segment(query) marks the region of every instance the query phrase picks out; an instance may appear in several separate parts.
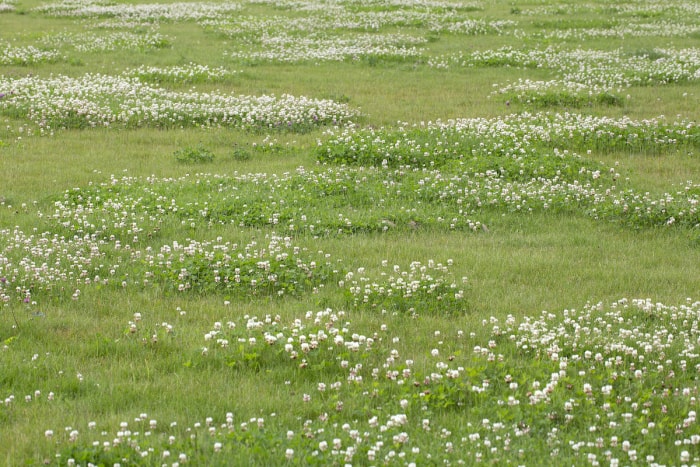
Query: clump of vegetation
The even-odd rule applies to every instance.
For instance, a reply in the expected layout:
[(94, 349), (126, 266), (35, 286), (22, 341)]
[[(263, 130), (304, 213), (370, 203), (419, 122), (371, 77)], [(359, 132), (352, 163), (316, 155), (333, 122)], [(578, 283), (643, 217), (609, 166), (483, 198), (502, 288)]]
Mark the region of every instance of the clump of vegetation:
[(186, 147), (175, 151), (174, 156), (177, 162), (185, 164), (195, 164), (210, 163), (214, 161), (215, 155), (208, 149), (201, 144), (194, 147)]

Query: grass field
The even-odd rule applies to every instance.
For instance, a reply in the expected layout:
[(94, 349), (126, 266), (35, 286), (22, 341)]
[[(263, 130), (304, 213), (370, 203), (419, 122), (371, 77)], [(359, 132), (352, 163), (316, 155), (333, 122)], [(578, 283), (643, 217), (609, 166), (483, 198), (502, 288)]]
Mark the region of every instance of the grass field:
[(0, 0), (0, 465), (475, 465), (700, 465), (699, 405), (700, 337), (700, 6), (691, 0), (557, 1), (246, 0), (183, 3), (98, 0)]

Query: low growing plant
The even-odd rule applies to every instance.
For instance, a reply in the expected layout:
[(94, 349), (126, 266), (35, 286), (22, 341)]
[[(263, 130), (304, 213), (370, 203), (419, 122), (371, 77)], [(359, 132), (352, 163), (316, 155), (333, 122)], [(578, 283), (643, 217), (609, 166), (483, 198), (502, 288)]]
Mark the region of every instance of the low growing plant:
[(214, 161), (215, 155), (201, 144), (195, 147), (186, 147), (175, 151), (174, 156), (178, 163), (189, 164), (195, 164), (210, 163)]

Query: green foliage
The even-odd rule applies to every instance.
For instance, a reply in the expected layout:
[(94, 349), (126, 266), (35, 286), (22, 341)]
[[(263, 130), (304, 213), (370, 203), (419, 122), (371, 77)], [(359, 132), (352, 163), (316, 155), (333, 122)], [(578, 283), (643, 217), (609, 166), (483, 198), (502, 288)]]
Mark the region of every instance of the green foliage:
[(214, 161), (215, 155), (201, 144), (195, 147), (186, 147), (175, 151), (174, 156), (178, 163), (187, 164), (195, 164), (210, 163)]
[(622, 98), (614, 94), (606, 92), (590, 95), (586, 93), (577, 94), (566, 91), (534, 91), (530, 92), (523, 92), (516, 94), (505, 93), (500, 96), (511, 103), (520, 103), (530, 107), (538, 108), (559, 107), (578, 109), (594, 105), (617, 106), (622, 106), (624, 102)]
[(239, 161), (245, 161), (250, 160), (252, 156), (250, 151), (247, 150), (243, 148), (236, 146), (231, 152), (231, 156), (234, 160)]

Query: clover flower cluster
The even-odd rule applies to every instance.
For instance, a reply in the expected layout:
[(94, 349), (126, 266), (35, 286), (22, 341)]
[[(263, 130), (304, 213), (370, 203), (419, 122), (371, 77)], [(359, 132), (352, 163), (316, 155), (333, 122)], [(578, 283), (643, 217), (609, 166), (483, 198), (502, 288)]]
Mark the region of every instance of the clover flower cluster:
[(49, 16), (62, 17), (93, 18), (114, 18), (118, 20), (133, 21), (145, 23), (182, 21), (195, 20), (225, 16), (241, 9), (241, 4), (232, 2), (218, 3), (194, 2), (182, 2), (166, 4), (151, 3), (131, 4), (115, 4), (102, 0), (64, 0), (41, 5), (32, 10)]
[[(691, 227), (697, 224), (697, 186), (690, 182), (673, 192), (658, 196), (617, 187), (620, 176), (616, 168), (593, 162), (566, 149), (556, 149), (561, 144), (577, 150), (640, 150), (657, 151), (661, 148), (696, 144), (697, 128), (688, 123), (667, 124), (664, 120), (635, 121), (570, 115), (539, 114), (533, 119), (522, 115), (496, 119), (473, 119), (431, 124), (389, 133), (379, 130), (344, 131), (321, 146), (323, 160), (361, 167), (329, 167), (316, 172), (300, 168), (295, 172), (279, 175), (251, 174), (186, 176), (176, 179), (138, 179), (127, 177), (65, 193), (65, 199), (55, 201), (54, 211), (42, 215), (66, 233), (106, 240), (112, 237), (131, 243), (134, 236), (157, 235), (160, 224), (173, 221), (192, 226), (229, 225), (256, 227), (268, 226), (284, 232), (321, 235), (423, 228), (482, 230), (481, 222), (473, 220), (482, 210), (523, 211), (560, 210), (639, 225), (685, 225)], [(423, 157), (427, 149), (437, 148), (436, 153)], [(437, 168), (423, 167), (433, 162)]]
[[(700, 49), (695, 48), (685, 49), (664, 49), (661, 48), (643, 52), (630, 56), (619, 50), (606, 53), (595, 51), (577, 51), (569, 55), (568, 66), (566, 58), (560, 61), (552, 62), (562, 65), (557, 65), (564, 80), (574, 81), (591, 86), (601, 86), (609, 89), (636, 86), (663, 85), (674, 83), (693, 81), (700, 79), (700, 66), (697, 61), (700, 57)], [(572, 66), (572, 59), (581, 60), (580, 66)]]
[[(695, 375), (700, 369), (697, 363), (698, 324), (700, 304), (689, 299), (686, 304), (670, 306), (644, 299), (631, 300), (623, 299), (609, 304), (587, 304), (581, 311), (565, 310), (560, 313), (543, 312), (539, 317), (527, 317), (519, 321), (510, 315), (503, 323), (496, 319), (484, 320), (484, 326), (492, 326), (492, 339), (487, 346), (474, 346), (474, 353), (490, 361), (508, 361), (512, 358), (531, 358), (544, 364), (538, 371), (542, 378), (524, 379), (507, 373), (500, 381), (491, 381), (488, 387), (506, 387), (525, 398), (514, 404), (511, 400), (499, 401), (498, 405), (525, 405), (537, 413), (536, 407), (544, 407), (550, 426), (544, 431), (526, 422), (521, 425), (528, 432), (534, 430), (552, 446), (552, 457), (572, 456), (579, 459), (621, 462), (638, 458), (652, 460), (661, 453), (647, 440), (671, 434), (672, 454), (684, 462), (689, 462), (688, 448), (700, 443), (696, 433), (696, 413), (698, 390)], [(560, 438), (567, 427), (575, 427), (575, 435), (566, 441)], [(476, 432), (472, 438), (477, 448), (488, 447)], [(666, 426), (667, 413), (674, 413), (678, 416)]]
[(625, 4), (603, 5), (596, 3), (576, 2), (576, 4), (534, 5), (521, 9), (521, 15), (580, 15), (590, 13), (594, 14), (617, 15), (645, 18), (655, 18), (661, 16), (683, 19), (693, 18), (692, 14), (700, 14), (700, 9), (696, 3), (685, 0), (675, 0), (664, 2), (653, 0), (649, 0)]
[(0, 110), (11, 115), (26, 117), (47, 133), (53, 129), (95, 127), (138, 127), (149, 126), (162, 128), (179, 127), (233, 127), (247, 129), (273, 129), (299, 131), (319, 125), (345, 123), (358, 114), (345, 105), (328, 100), (321, 100), (285, 95), (280, 97), (270, 96), (235, 96), (216, 93), (181, 92), (169, 91), (156, 85), (148, 85), (138, 79), (95, 74), (87, 74), (79, 78), (58, 75), (46, 79), (32, 76), (21, 78), (0, 78), (0, 88), (10, 90), (0, 102)]
[[(629, 150), (655, 153), (669, 147), (695, 147), (699, 130), (692, 122), (667, 123), (663, 118), (641, 121), (595, 117), (572, 114), (541, 114), (484, 119), (469, 119), (430, 123), (391, 131), (354, 129), (339, 131), (318, 147), (320, 160), (356, 166), (309, 171), (302, 168), (293, 173), (278, 175), (250, 174), (185, 176), (178, 179), (137, 179), (125, 177), (68, 192), (43, 217), (66, 235), (136, 244), (139, 238), (157, 236), (161, 223), (175, 221), (185, 225), (204, 227), (212, 225), (269, 226), (282, 231), (320, 235), (364, 231), (433, 227), (480, 230), (480, 223), (472, 219), (483, 209), (527, 211), (553, 208), (585, 213), (596, 218), (622, 220), (643, 225), (678, 224), (692, 226), (697, 222), (697, 187), (690, 182), (673, 193), (657, 196), (616, 187), (620, 175), (615, 168), (593, 162), (571, 151)], [(376, 169), (362, 167), (375, 164)]]
[(101, 263), (105, 258), (105, 253), (100, 244), (87, 238), (74, 238), (70, 239), (47, 232), (29, 235), (18, 228), (0, 230), (0, 244), (3, 250), (0, 254), (0, 303), (9, 304), (16, 302), (31, 304), (36, 300), (33, 294), (55, 292), (59, 295), (63, 292), (71, 293), (74, 300), (80, 296), (80, 284), (103, 283), (116, 271), (117, 265), (110, 271)]
[(7, 13), (15, 11), (16, 8), (13, 1), (5, 0), (4, 0), (0, 2), (0, 14), (3, 13)]
[[(428, 170), (341, 168), (274, 176), (251, 174), (232, 177), (201, 175), (169, 179), (125, 177), (87, 188), (69, 190), (63, 198), (54, 202), (53, 212), (38, 212), (38, 221), (48, 228), (43, 234), (28, 235), (18, 229), (2, 231), (3, 254), (0, 263), (4, 301), (21, 301), (36, 292), (71, 291), (91, 283), (131, 285), (159, 284), (170, 290), (188, 290), (286, 294), (317, 288), (332, 281), (336, 270), (323, 259), (296, 249), (280, 253), (276, 250), (288, 241), (275, 240), (260, 251), (223, 242), (183, 242), (161, 238), (161, 226), (181, 224), (187, 228), (208, 228), (214, 225), (234, 225), (271, 228), (291, 234), (332, 235), (364, 231), (383, 232), (392, 229), (412, 230), (425, 228), (458, 229), (481, 232), (483, 224), (472, 219), (483, 212), (568, 212), (637, 227), (664, 226), (695, 228), (700, 224), (700, 189), (692, 183), (660, 196), (616, 187), (617, 173), (590, 167), (577, 158), (555, 152), (551, 157), (560, 164), (548, 166), (545, 160), (528, 166), (516, 159), (512, 171), (492, 169), (474, 172), (468, 161), (460, 161), (459, 172)], [(461, 306), (462, 292), (443, 276), (435, 277), (416, 263), (412, 270), (378, 280), (356, 277), (345, 280), (350, 299), (360, 306), (418, 308), (411, 303), (433, 303), (431, 295), (442, 297), (434, 307), (448, 309)], [(142, 246), (142, 242), (162, 241), (160, 250)], [(365, 203), (373, 209), (356, 210)]]
[[(339, 164), (370, 165), (391, 169), (395, 167), (417, 167), (422, 169), (420, 178), (404, 182), (422, 203), (440, 200), (440, 206), (453, 206), (454, 212), (473, 216), (482, 209), (529, 210), (571, 210), (585, 213), (597, 219), (608, 219), (642, 226), (682, 224), (692, 228), (699, 224), (697, 186), (690, 181), (674, 193), (658, 196), (617, 188), (616, 183), (621, 176), (614, 167), (606, 168), (559, 147), (581, 150), (627, 150), (656, 152), (665, 147), (692, 148), (697, 144), (697, 126), (691, 122), (666, 123), (664, 119), (641, 121), (584, 116), (575, 114), (524, 114), (492, 119), (467, 119), (416, 125), (392, 131), (348, 128), (341, 130), (319, 145), (318, 154), (320, 160)], [(442, 167), (442, 171), (427, 169), (432, 166)]]
[[(380, 3), (344, 2), (331, 4), (312, 1), (267, 2), (257, 1), (218, 4), (198, 3), (115, 5), (99, 0), (82, 0), (78, 1), (60, 1), (39, 6), (33, 11), (52, 16), (62, 16), (86, 18), (108, 18), (117, 25), (152, 24), (167, 21), (196, 21), (207, 29), (242, 38), (246, 44), (250, 37), (265, 34), (269, 37), (296, 32), (336, 34), (338, 30), (353, 31), (378, 31), (383, 28), (404, 28), (427, 27), (434, 32), (446, 32), (458, 34), (524, 34), (513, 30), (517, 23), (510, 20), (489, 21), (467, 17), (466, 12), (482, 9), (481, 5), (467, 4), (463, 5), (446, 2), (421, 2), (413, 4), (404, 3), (391, 5)], [(573, 38), (641, 36), (655, 35), (668, 36), (684, 36), (698, 30), (694, 24), (683, 24), (681, 10), (689, 14), (693, 7), (682, 4), (662, 13), (678, 17), (679, 21), (640, 22), (614, 25), (611, 29), (603, 27), (558, 29), (535, 34), (535, 37), (554, 38), (566, 40)], [(312, 17), (302, 18), (291, 18), (287, 15), (264, 19), (248, 16), (232, 17), (231, 13), (256, 4), (270, 5), (281, 11), (296, 10), (309, 12)], [(578, 5), (570, 8), (583, 11), (591, 9), (599, 13), (600, 8)], [(280, 54), (269, 56), (257, 56), (252, 58), (275, 60)], [(240, 54), (246, 50), (242, 49), (233, 53)], [(635, 10), (630, 14), (642, 14)], [(526, 14), (533, 13), (526, 8)]]
[[(316, 365), (337, 360), (340, 368), (344, 370), (355, 366), (361, 362), (363, 353), (373, 352), (373, 345), (379, 334), (368, 336), (349, 332), (349, 322), (343, 320), (346, 316), (345, 312), (326, 309), (315, 313), (308, 311), (303, 318), (297, 318), (287, 325), (282, 323), (280, 316), (267, 315), (261, 319), (256, 316), (247, 315), (243, 316), (244, 323), (238, 323), (234, 320), (215, 322), (211, 330), (204, 334), (204, 346), (200, 354), (207, 359), (224, 358), (228, 366), (253, 366), (258, 369), (275, 365), (282, 366), (292, 364), (296, 369), (314, 371)], [(343, 383), (339, 381), (329, 386), (337, 388), (341, 387)]]
[[(227, 35), (237, 39), (233, 49), (226, 55), (241, 60), (295, 62), (313, 60), (340, 60), (372, 57), (402, 59), (419, 57), (422, 51), (415, 46), (425, 42), (424, 38), (409, 34), (379, 31), (386, 28), (409, 30), (418, 26), (427, 26), (431, 31), (473, 35), (480, 34), (505, 34), (515, 23), (511, 21), (489, 21), (470, 18), (463, 13), (475, 9), (473, 5), (459, 5), (440, 2), (423, 2), (416, 4), (391, 5), (388, 12), (375, 3), (371, 6), (353, 3), (341, 3), (330, 5), (326, 3), (306, 2), (275, 3), (274, 7), (281, 10), (292, 9), (312, 12), (310, 17), (291, 17), (287, 14), (269, 17), (230, 15), (244, 6), (238, 3), (213, 4), (197, 3), (114, 5), (98, 0), (61, 1), (38, 6), (34, 11), (51, 16), (64, 16), (96, 19), (108, 18), (99, 25), (103, 27), (128, 27), (158, 24), (165, 21), (197, 21), (205, 30)], [(99, 39), (94, 42), (80, 37), (63, 37), (59, 39), (81, 51), (112, 50), (116, 48), (140, 48), (167, 45), (167, 40), (158, 36), (150, 40), (133, 33), (121, 32), (113, 34), (113, 40)], [(348, 37), (338, 32), (368, 31), (373, 33)], [(299, 37), (300, 32), (311, 37)]]
[[(685, 149), (697, 147), (700, 130), (695, 122), (685, 120), (669, 122), (663, 117), (644, 120), (589, 116), (576, 113), (539, 113), (514, 114), (491, 118), (456, 119), (415, 124), (401, 124), (395, 129), (349, 127), (337, 130), (328, 130), (328, 139), (318, 142), (316, 151), (318, 160), (331, 163), (388, 167), (407, 166), (423, 168), (440, 167), (454, 161), (471, 161), (476, 171), (498, 170), (501, 166), (489, 161), (495, 157), (501, 165), (517, 162), (517, 167), (504, 166), (512, 172), (532, 167), (522, 175), (528, 177), (542, 175), (542, 170), (535, 171), (554, 148), (563, 151), (637, 151), (645, 153), (654, 153), (667, 148)], [(584, 163), (598, 171), (602, 168), (575, 155), (568, 155), (567, 160), (573, 169), (579, 169)], [(559, 156), (546, 160), (558, 166)]]
[(65, 47), (69, 47), (78, 52), (83, 52), (87, 53), (112, 51), (121, 50), (139, 50), (160, 49), (170, 46), (170, 39), (156, 32), (147, 32), (139, 33), (120, 31), (97, 34), (92, 32), (74, 33), (63, 32), (47, 35), (41, 39), (41, 43), (47, 46), (60, 48)]
[[(344, 60), (367, 56), (385, 58), (416, 58), (423, 52), (414, 46), (425, 43), (426, 39), (402, 32), (396, 33), (380, 32), (381, 28), (397, 27), (407, 30), (418, 25), (426, 25), (434, 32), (448, 31), (453, 33), (474, 35), (481, 34), (502, 34), (513, 22), (495, 21), (490, 22), (463, 18), (452, 9), (438, 12), (399, 9), (390, 11), (353, 11), (351, 6), (349, 11), (336, 5), (331, 11), (322, 11), (313, 17), (291, 18), (284, 16), (268, 18), (246, 17), (223, 21), (211, 20), (200, 22), (204, 28), (236, 39), (237, 50), (230, 51), (227, 55), (236, 59), (293, 62), (316, 60)], [(338, 31), (370, 31), (371, 34), (338, 35)]]
[(543, 107), (547, 107), (555, 105), (573, 108), (578, 108), (595, 104), (612, 105), (621, 105), (622, 99), (609, 91), (609, 88), (596, 85), (591, 86), (573, 81), (561, 80), (537, 81), (526, 79), (520, 79), (516, 82), (501, 87), (496, 91), (492, 92), (488, 97), (497, 96), (509, 103), (516, 102)]
[[(328, 309), (309, 313), (285, 323), (280, 316), (222, 318), (204, 334), (204, 347), (197, 341), (196, 361), (225, 364), (227, 368), (278, 371), (290, 376), (289, 403), (298, 405), (299, 421), (283, 423), (275, 415), (213, 414), (181, 428), (177, 423), (164, 423), (144, 413), (110, 431), (96, 429), (102, 422), (84, 421), (61, 430), (41, 428), (62, 462), (81, 452), (87, 462), (95, 456), (115, 462), (135, 456), (146, 461), (216, 460), (220, 456), (257, 456), (270, 463), (312, 459), (319, 463), (348, 462), (398, 465), (440, 462), (460, 463), (521, 461), (528, 449), (549, 452), (553, 463), (615, 464), (643, 460), (651, 464), (698, 462), (697, 410), (699, 393), (697, 384), (700, 302), (690, 300), (674, 307), (644, 299), (622, 300), (610, 303), (586, 304), (581, 311), (570, 309), (531, 316), (483, 319), (483, 334), (455, 329), (435, 332), (421, 348), (408, 352), (385, 322), (368, 332), (356, 331), (345, 312)], [(373, 407), (369, 412), (360, 408), (349, 422), (344, 414), (350, 403)], [(5, 397), (5, 407), (16, 405), (14, 394)], [(451, 413), (460, 413), (458, 424), (449, 422)], [(28, 400), (40, 400), (40, 388)], [(132, 324), (137, 327), (142, 317), (138, 313)], [(50, 393), (49, 401), (62, 395)]]
[[(517, 336), (512, 338), (518, 349), (556, 362), (566, 355), (573, 361), (590, 358), (608, 368), (612, 368), (622, 360), (634, 367), (635, 362), (649, 368), (640, 370), (652, 372), (661, 371), (663, 375), (677, 366), (683, 366), (683, 372), (689, 369), (685, 360), (665, 361), (666, 354), (672, 354), (680, 359), (697, 360), (700, 355), (699, 337), (700, 333), (695, 324), (700, 317), (697, 312), (700, 304), (689, 299), (687, 303), (676, 306), (669, 306), (647, 299), (620, 300), (607, 305), (602, 303), (586, 304), (582, 310), (565, 310), (560, 314), (542, 312), (540, 316), (530, 318), (519, 324), (510, 320), (505, 328), (495, 326), (493, 334), (504, 335), (517, 330)], [(651, 320), (660, 320), (663, 326), (650, 323)], [(673, 366), (666, 369), (657, 367), (664, 364)], [(601, 352), (600, 356), (592, 357), (596, 352)], [(700, 370), (696, 363), (696, 370)]]
[(177, 21), (196, 21), (208, 28), (218, 28), (223, 31), (248, 31), (255, 34), (264, 31), (271, 33), (281, 30), (288, 32), (302, 25), (303, 30), (318, 32), (336, 29), (374, 31), (384, 27), (427, 25), (434, 30), (449, 30), (456, 33), (477, 34), (502, 33), (503, 28), (511, 26), (511, 21), (488, 21), (470, 19), (460, 13), (480, 8), (473, 5), (461, 5), (442, 2), (422, 2), (414, 4), (388, 5), (389, 10), (382, 10), (382, 4), (363, 5), (356, 2), (330, 4), (322, 2), (276, 2), (271, 6), (280, 10), (300, 10), (312, 13), (314, 18), (306, 19), (281, 17), (264, 19), (244, 16), (233, 18), (231, 13), (238, 11), (247, 5), (265, 4), (270, 2), (251, 1), (246, 4), (234, 3), (213, 4), (207, 3), (140, 4), (130, 5), (115, 5), (99, 0), (53, 2), (36, 7), (33, 11), (51, 16), (89, 18), (108, 18), (117, 23), (148, 24)]
[(663, 116), (649, 119), (637, 120), (626, 117), (618, 118), (593, 116), (569, 112), (563, 113), (553, 113), (541, 112), (532, 114), (527, 112), (488, 119), (457, 119), (444, 122), (434, 122), (435, 127), (455, 128), (459, 131), (475, 132), (478, 136), (487, 138), (499, 136), (505, 139), (532, 145), (545, 144), (549, 147), (575, 151), (610, 151), (623, 150), (647, 153), (655, 153), (661, 150), (675, 147), (682, 149), (696, 146), (698, 138), (699, 128), (696, 122), (685, 120), (669, 122)]
[(275, 2), (272, 7), (283, 10), (290, 9), (306, 11), (311, 15), (303, 17), (291, 17), (283, 15), (261, 18), (257, 16), (240, 16), (235, 18), (215, 19), (206, 19), (198, 22), (207, 29), (241, 39), (263, 33), (273, 35), (278, 31), (286, 34), (309, 33), (337, 34), (338, 31), (361, 31), (378, 32), (384, 28), (401, 28), (407, 30), (418, 27), (427, 27), (432, 31), (449, 31), (465, 34), (502, 34), (506, 28), (516, 24), (509, 21), (494, 21), (474, 20), (463, 14), (460, 10), (469, 10), (469, 6), (458, 4), (446, 5), (414, 4), (400, 8), (383, 9), (378, 3), (370, 6), (351, 3), (293, 2), (289, 5), (284, 2)]
[(146, 180), (126, 177), (88, 188), (69, 190), (64, 199), (55, 201), (53, 212), (42, 212), (41, 216), (53, 224), (53, 228), (68, 235), (88, 236), (105, 241), (118, 241), (135, 246), (143, 238), (158, 237), (161, 224), (174, 222), (190, 228), (206, 228), (217, 225), (233, 225), (243, 227), (269, 227), (291, 234), (307, 233), (316, 236), (339, 235), (358, 232), (383, 232), (395, 229), (404, 231), (430, 227), (475, 231), (481, 229), (481, 224), (469, 218), (469, 211), (446, 204), (441, 206), (433, 191), (421, 201), (421, 184), (437, 182), (436, 191), (445, 185), (439, 172), (407, 174), (400, 170), (392, 174), (376, 170), (359, 170), (350, 168), (330, 169), (317, 172), (299, 168), (298, 172), (274, 176), (259, 174), (244, 174), (232, 176), (199, 175), (168, 179), (150, 178)]
[(507, 46), (497, 49), (489, 49), (473, 52), (467, 56), (461, 51), (454, 54), (437, 56), (429, 58), (427, 63), (433, 67), (446, 69), (452, 66), (468, 67), (473, 66), (512, 67), (521, 68), (537, 68), (550, 65), (550, 60), (556, 56), (556, 51), (551, 47), (541, 50), (534, 49), (520, 50)]
[(581, 96), (598, 95), (617, 91), (634, 86), (664, 85), (674, 83), (695, 81), (700, 79), (700, 49), (695, 48), (677, 49), (660, 48), (631, 54), (620, 49), (608, 51), (578, 49), (572, 50), (558, 50), (552, 47), (532, 50), (520, 50), (509, 47), (478, 51), (466, 56), (460, 53), (432, 58), (428, 61), (429, 66), (446, 69), (452, 66), (499, 66), (523, 68), (552, 69), (557, 73), (557, 79), (546, 81), (536, 81), (521, 79), (516, 83), (501, 86), (491, 94), (503, 94), (514, 100), (534, 99), (553, 90)]
[[(319, 464), (338, 462), (373, 462), (381, 458), (386, 465), (417, 465), (413, 460), (430, 460), (433, 456), (410, 443), (408, 419), (404, 413), (389, 414), (380, 422), (378, 418), (342, 423), (330, 423), (326, 413), (316, 419), (308, 419), (296, 430), (287, 429), (277, 420), (276, 413), (248, 418), (237, 417), (232, 411), (218, 416), (209, 416), (182, 429), (176, 421), (165, 424), (143, 412), (129, 422), (123, 420), (112, 430), (97, 430), (98, 422), (90, 421), (82, 432), (70, 426), (56, 432), (52, 429), (45, 430), (44, 435), (48, 442), (54, 442), (63, 449), (56, 454), (57, 459), (69, 466), (81, 465), (79, 460), (96, 459), (118, 466), (127, 459), (137, 459), (142, 463), (150, 462), (166, 465), (179, 465), (201, 461), (227, 463), (237, 459), (244, 463), (251, 460), (250, 448), (258, 450), (255, 456), (268, 463), (301, 462), (308, 463), (310, 459)], [(86, 440), (93, 440), (90, 450), (86, 445)], [(441, 436), (450, 436), (450, 432), (444, 429)], [(281, 438), (273, 442), (272, 434)]]
[(652, 36), (665, 37), (685, 37), (698, 31), (698, 24), (685, 24), (682, 22), (665, 20), (648, 23), (635, 23), (619, 24), (609, 28), (605, 27), (597, 28), (582, 28), (560, 29), (546, 31), (535, 35), (544, 39), (552, 39), (578, 41), (596, 38), (612, 38), (623, 39), (626, 37), (648, 37)]
[(328, 38), (315, 36), (295, 37), (278, 33), (274, 35), (264, 34), (260, 39), (261, 50), (240, 49), (226, 53), (230, 58), (260, 61), (292, 62), (313, 61), (332, 61), (355, 60), (367, 57), (372, 57), (398, 59), (412, 58), (420, 55), (420, 50), (411, 45), (425, 43), (425, 39), (412, 37), (404, 34), (369, 34), (355, 35), (351, 37), (332, 37)]
[(438, 32), (446, 32), (465, 35), (485, 35), (489, 34), (500, 35), (504, 35), (507, 29), (518, 24), (513, 21), (507, 20), (489, 21), (468, 19), (451, 22), (442, 22), (438, 24), (432, 25), (432, 30)]
[[(204, 20), (197, 22), (205, 31), (225, 36), (242, 44), (257, 44), (262, 36), (266, 35), (272, 37), (278, 34), (285, 36), (290, 35), (306, 35), (332, 29), (331, 19), (331, 13), (339, 13), (338, 8), (334, 6), (328, 5), (329, 11), (316, 12), (312, 15), (300, 17), (274, 16), (256, 16), (240, 15), (234, 18), (230, 18), (211, 20)], [(328, 13), (330, 17), (325, 17), (324, 13)]]
[[(340, 3), (344, 6), (357, 9), (366, 8), (375, 8), (380, 11), (387, 8), (392, 9), (409, 9), (416, 8), (473, 11), (483, 10), (482, 4), (475, 2), (461, 2), (457, 3), (448, 1), (431, 0), (350, 0)], [(253, 4), (268, 4), (276, 6), (282, 9), (289, 9), (306, 6), (312, 8), (318, 5), (316, 2), (309, 1), (289, 0), (249, 0)]]
[(163, 284), (168, 288), (182, 292), (190, 290), (201, 292), (221, 290), (237, 296), (270, 296), (298, 295), (308, 291), (315, 292), (337, 273), (330, 261), (330, 256), (320, 251), (313, 255), (303, 248), (293, 245), (289, 237), (280, 237), (273, 234), (267, 239), (268, 244), (260, 246), (255, 240), (242, 247), (234, 243), (224, 242), (218, 237), (216, 242), (199, 242), (191, 240), (185, 245), (176, 241), (162, 246), (158, 252), (150, 250), (136, 254), (146, 268), (144, 283), (154, 282)]
[[(412, 314), (432, 312), (443, 315), (461, 311), (464, 307), (464, 292), (451, 278), (449, 270), (452, 260), (448, 260), (447, 264), (437, 263), (433, 260), (429, 260), (426, 265), (416, 261), (410, 263), (408, 270), (401, 270), (400, 266), (394, 265), (390, 272), (382, 271), (379, 280), (368, 276), (364, 267), (358, 268), (356, 272), (348, 272), (338, 286), (344, 288), (352, 306), (389, 312), (407, 312)], [(388, 261), (382, 261), (382, 269), (389, 269)], [(461, 284), (467, 284), (467, 277), (462, 277)]]
[(50, 50), (42, 49), (32, 46), (23, 46), (17, 47), (5, 42), (5, 44), (0, 44), (0, 65), (21, 65), (23, 66), (41, 63), (49, 63), (58, 61), (62, 58), (61, 54), (55, 50)]
[[(68, 196), (80, 202), (56, 201), (53, 214), (38, 214), (48, 225), (49, 229), (40, 234), (28, 235), (19, 229), (0, 231), (0, 242), (4, 253), (0, 255), (1, 299), (6, 304), (35, 302), (38, 298), (58, 300), (72, 292), (72, 299), (79, 299), (81, 288), (95, 284), (119, 288), (157, 286), (172, 292), (222, 292), (232, 296), (293, 295), (317, 291), (327, 284), (336, 283), (342, 272), (330, 262), (329, 255), (320, 251), (314, 254), (292, 243), (291, 238), (272, 235), (262, 247), (253, 241), (244, 246), (224, 241), (219, 237), (214, 241), (179, 241), (166, 239), (159, 247), (141, 246), (142, 241), (158, 237), (160, 226), (167, 221), (166, 214), (189, 210), (188, 206), (172, 202), (159, 205), (140, 206), (133, 199), (113, 197), (115, 192), (127, 193), (114, 180), (109, 186), (113, 192), (74, 190)], [(394, 269), (395, 274), (384, 274), (370, 282), (358, 271), (354, 280), (352, 274), (339, 283), (355, 306), (367, 306), (406, 311), (437, 301), (436, 312), (458, 311), (465, 292), (449, 279), (448, 267), (430, 260), (426, 266), (414, 261), (407, 272)], [(212, 187), (205, 177), (199, 177), (200, 182), (188, 187), (172, 180), (166, 182), (176, 192), (183, 190), (191, 200), (193, 187)], [(195, 203), (201, 216), (213, 208)], [(134, 193), (146, 185), (130, 180)], [(188, 218), (184, 223), (190, 227), (202, 227), (207, 224), (196, 224)], [(157, 181), (150, 180), (154, 194), (160, 189)], [(481, 228), (477, 222), (471, 229)], [(298, 180), (291, 184), (298, 189)]]
[(330, 262), (330, 256), (321, 252), (313, 254), (291, 242), (290, 238), (272, 235), (261, 248), (253, 241), (243, 246), (221, 240), (196, 242), (192, 240), (182, 244), (175, 240), (164, 244), (158, 249), (148, 246), (140, 248), (130, 244), (123, 245), (119, 240), (97, 241), (89, 235), (68, 238), (47, 232), (35, 235), (28, 235), (19, 229), (0, 231), (0, 303), (9, 306), (17, 304), (34, 305), (39, 299), (59, 301), (68, 296), (75, 300), (79, 299), (82, 287), (94, 284), (119, 288), (157, 286), (167, 291), (225, 292), (231, 295), (260, 296), (298, 295), (305, 292), (316, 292), (327, 283), (333, 283), (338, 272)]
[(122, 75), (127, 77), (136, 78), (144, 82), (152, 82), (159, 83), (163, 82), (183, 84), (187, 83), (218, 82), (229, 79), (238, 72), (221, 67), (210, 67), (206, 65), (202, 65), (191, 62), (185, 65), (179, 66), (162, 67), (141, 65), (137, 68), (125, 70)]

